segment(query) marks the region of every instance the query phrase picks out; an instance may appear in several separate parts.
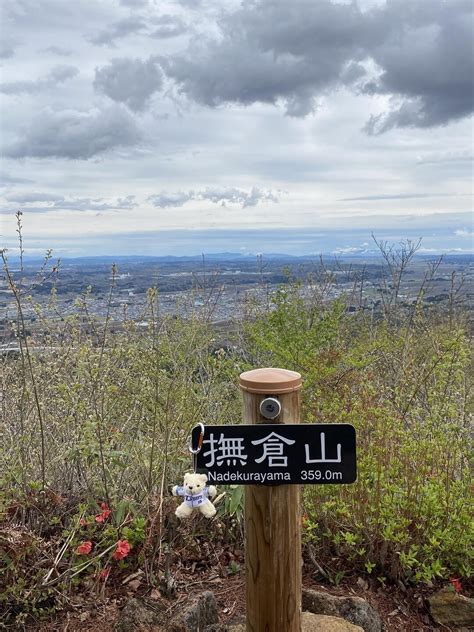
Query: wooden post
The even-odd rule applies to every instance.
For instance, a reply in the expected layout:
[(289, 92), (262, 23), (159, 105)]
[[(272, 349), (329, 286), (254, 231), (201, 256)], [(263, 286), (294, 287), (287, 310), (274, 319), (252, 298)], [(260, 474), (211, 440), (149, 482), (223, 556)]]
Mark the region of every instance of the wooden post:
[[(245, 486), (245, 535), (246, 585), (246, 632), (301, 632), (301, 536), (300, 487), (296, 485), (254, 486)], [(249, 371), (240, 375), (240, 387), (243, 392), (243, 423), (300, 423), (300, 402), (301, 374), (283, 369), (268, 368)], [(260, 414), (260, 402), (268, 396), (274, 396), (281, 403), (281, 411), (278, 417), (270, 421)]]

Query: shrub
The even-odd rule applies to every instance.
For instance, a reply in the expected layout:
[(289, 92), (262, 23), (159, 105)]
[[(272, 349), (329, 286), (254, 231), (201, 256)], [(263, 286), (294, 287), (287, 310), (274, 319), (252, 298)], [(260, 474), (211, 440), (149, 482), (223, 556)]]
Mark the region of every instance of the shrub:
[(302, 372), (304, 378), (303, 399), (303, 420), (315, 422), (352, 423), (357, 431), (358, 481), (350, 486), (306, 486), (304, 490), (307, 536), (323, 564), (331, 564), (335, 556), (341, 564), (381, 576), (418, 582), (453, 576), (469, 576), (472, 571), (473, 537), (471, 483), (468, 459), (471, 447), (468, 429), (469, 373), (469, 340), (462, 320), (456, 323), (438, 322), (416, 304), (411, 310), (399, 311), (392, 323), (386, 318), (375, 321), (363, 312), (347, 315), (342, 300), (308, 305), (298, 285), (275, 294), (271, 313), (257, 314), (246, 331), (256, 364), (279, 365)]

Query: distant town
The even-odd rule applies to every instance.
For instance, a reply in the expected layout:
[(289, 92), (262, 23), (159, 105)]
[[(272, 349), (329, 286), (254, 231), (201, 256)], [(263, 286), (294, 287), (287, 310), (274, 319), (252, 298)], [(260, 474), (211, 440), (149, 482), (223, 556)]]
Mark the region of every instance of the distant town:
[[(296, 257), (284, 255), (245, 255), (223, 253), (196, 257), (94, 257), (77, 259), (49, 260), (43, 270), (41, 260), (25, 259), (21, 274), (19, 260), (11, 258), (9, 264), (11, 273), (24, 298), (23, 314), (27, 328), (32, 334), (41, 330), (41, 320), (38, 316), (40, 306), (48, 318), (63, 319), (80, 310), (81, 301), (86, 301), (88, 316), (101, 321), (109, 314), (111, 326), (119, 328), (124, 319), (131, 319), (144, 328), (148, 326), (147, 305), (149, 288), (156, 288), (156, 305), (160, 315), (180, 314), (185, 317), (188, 313), (206, 309), (212, 322), (224, 324), (239, 316), (250, 302), (271, 304), (272, 295), (291, 281), (301, 284), (303, 296), (310, 298), (315, 289), (324, 287), (324, 298), (328, 300), (343, 295), (347, 296), (347, 309), (352, 312), (360, 309), (377, 311), (383, 307), (384, 293), (388, 293), (393, 280), (382, 257)], [(398, 302), (407, 305), (416, 301), (423, 283), (423, 302), (427, 305), (447, 306), (454, 301), (472, 312), (474, 293), (474, 255), (452, 255), (440, 258), (417, 255), (413, 258), (403, 275), (398, 292)], [(0, 292), (0, 331), (4, 350), (15, 344), (11, 323), (16, 319), (17, 307), (4, 272)]]

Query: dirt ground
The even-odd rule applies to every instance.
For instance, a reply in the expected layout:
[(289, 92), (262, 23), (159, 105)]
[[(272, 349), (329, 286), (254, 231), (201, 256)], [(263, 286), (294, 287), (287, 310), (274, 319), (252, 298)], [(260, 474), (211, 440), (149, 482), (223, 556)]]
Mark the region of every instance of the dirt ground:
[[(220, 610), (221, 622), (231, 622), (245, 616), (245, 583), (243, 570), (224, 578), (213, 572), (199, 573), (194, 572), (187, 575), (182, 573), (176, 584), (176, 596), (172, 599), (164, 599), (158, 590), (145, 587), (139, 581), (133, 580), (124, 585), (106, 588), (103, 595), (78, 595), (70, 600), (65, 609), (54, 617), (40, 624), (32, 624), (22, 629), (38, 632), (85, 632), (89, 631), (112, 632), (119, 612), (129, 598), (143, 596), (160, 601), (161, 605), (170, 615), (181, 607), (188, 600), (190, 589), (193, 595), (202, 591), (210, 590), (215, 594)], [(310, 573), (306, 572), (303, 577), (303, 586), (342, 596), (358, 596), (367, 600), (379, 613), (387, 632), (431, 632), (442, 629), (433, 624), (429, 615), (426, 600), (432, 590), (422, 593), (418, 590), (389, 586), (382, 587), (371, 585), (364, 579), (349, 578), (336, 587), (319, 583), (313, 580)], [(450, 630), (444, 626), (443, 631)]]

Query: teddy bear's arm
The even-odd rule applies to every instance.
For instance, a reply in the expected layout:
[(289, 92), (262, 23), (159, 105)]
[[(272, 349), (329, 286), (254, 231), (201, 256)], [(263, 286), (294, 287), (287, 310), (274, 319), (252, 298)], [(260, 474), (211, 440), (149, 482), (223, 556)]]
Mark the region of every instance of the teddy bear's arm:
[(217, 490), (215, 486), (212, 485), (207, 487), (207, 494), (210, 498), (214, 498), (217, 494)]
[(185, 496), (185, 491), (183, 486), (177, 486), (175, 485), (172, 490), (173, 495), (176, 496)]

